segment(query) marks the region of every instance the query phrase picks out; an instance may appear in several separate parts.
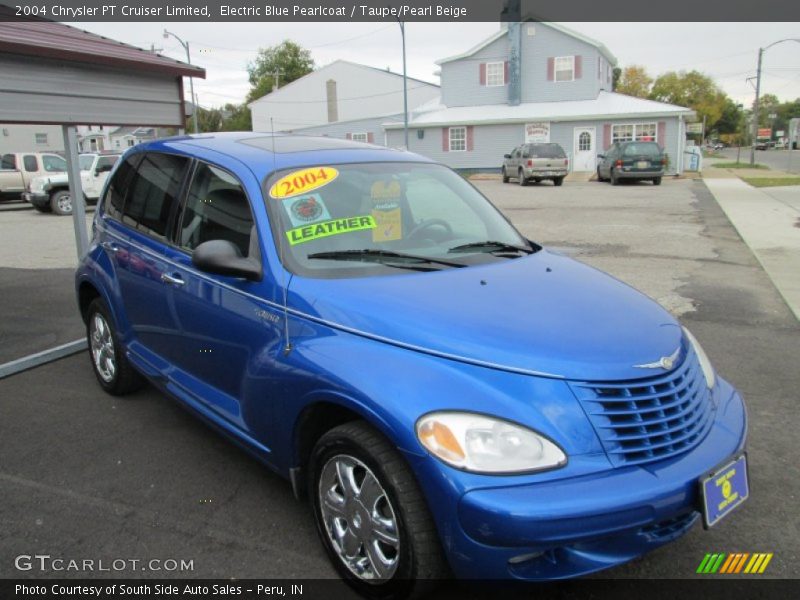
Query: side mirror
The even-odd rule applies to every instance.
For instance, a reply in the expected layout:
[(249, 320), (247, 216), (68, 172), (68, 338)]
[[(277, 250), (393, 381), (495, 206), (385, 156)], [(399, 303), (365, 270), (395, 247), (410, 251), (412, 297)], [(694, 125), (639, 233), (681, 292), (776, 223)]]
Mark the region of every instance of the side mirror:
[(601, 159), (605, 159), (606, 157), (606, 155), (602, 154), (598, 154), (597, 157)]
[(504, 158), (506, 159), (510, 159), (511, 158), (511, 154), (504, 154)]
[(202, 271), (222, 275), (242, 278), (253, 281), (261, 280), (262, 276), (261, 266), (254, 259), (242, 257), (237, 247), (231, 242), (227, 240), (210, 240), (197, 246), (194, 250), (192, 257), (192, 264)]

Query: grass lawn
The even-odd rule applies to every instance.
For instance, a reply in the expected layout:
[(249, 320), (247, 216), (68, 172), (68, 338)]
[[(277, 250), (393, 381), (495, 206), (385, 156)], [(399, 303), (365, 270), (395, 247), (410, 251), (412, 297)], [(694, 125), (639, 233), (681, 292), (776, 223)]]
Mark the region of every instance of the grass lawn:
[(800, 185), (800, 177), (742, 177), (742, 180), (755, 187), (768, 187), (787, 186)]
[(769, 170), (768, 166), (761, 164), (754, 164), (752, 165), (748, 163), (738, 162), (727, 162), (723, 163), (719, 163), (713, 164), (708, 165), (713, 168), (734, 169), (758, 169)]

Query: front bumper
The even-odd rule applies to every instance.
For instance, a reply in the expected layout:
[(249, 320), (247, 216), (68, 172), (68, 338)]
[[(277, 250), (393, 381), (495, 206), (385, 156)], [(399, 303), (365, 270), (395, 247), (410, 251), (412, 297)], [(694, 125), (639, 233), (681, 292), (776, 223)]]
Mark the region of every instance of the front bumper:
[(662, 461), (540, 482), (467, 490), (458, 497), (449, 512), (446, 505), (432, 508), (439, 524), (444, 546), (454, 572), (458, 577), (490, 579), (507, 578), (537, 580), (575, 577), (624, 563), (682, 536), (700, 519), (699, 479), (709, 471), (743, 449), (746, 437), (746, 412), (740, 395), (726, 382), (720, 379), (714, 392), (718, 405), (714, 424), (705, 439), (690, 451)]

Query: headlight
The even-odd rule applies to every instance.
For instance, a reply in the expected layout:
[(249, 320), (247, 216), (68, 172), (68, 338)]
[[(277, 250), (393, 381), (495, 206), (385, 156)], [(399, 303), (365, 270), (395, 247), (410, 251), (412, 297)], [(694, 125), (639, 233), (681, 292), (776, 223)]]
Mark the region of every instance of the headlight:
[(692, 345), (697, 356), (708, 387), (711, 390), (715, 385), (716, 379), (714, 370), (708, 357), (700, 344), (697, 340), (685, 326), (683, 329), (684, 333)]
[(457, 468), (478, 473), (510, 473), (540, 470), (566, 465), (566, 455), (558, 446), (543, 436), (522, 426), (503, 420), (473, 413), (451, 412), (440, 412), (426, 415), (417, 422), (416, 431), (419, 440), (426, 449), (439, 459)]

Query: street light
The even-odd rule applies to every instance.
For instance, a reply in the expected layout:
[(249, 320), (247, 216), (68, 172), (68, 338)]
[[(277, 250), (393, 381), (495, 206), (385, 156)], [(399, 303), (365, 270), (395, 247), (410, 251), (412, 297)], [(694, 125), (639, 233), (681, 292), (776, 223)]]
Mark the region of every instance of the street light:
[(752, 140), (750, 162), (751, 166), (755, 164), (755, 147), (757, 139), (758, 129), (759, 103), (761, 76), (761, 70), (763, 53), (768, 49), (782, 42), (793, 41), (800, 43), (800, 38), (788, 38), (774, 42), (763, 48), (759, 48), (756, 84), (756, 92), (753, 115), (752, 136)]
[(401, 31), (402, 43), (403, 71), (403, 90), (404, 112), (404, 135), (405, 149), (409, 150), (408, 118), (408, 108), (407, 85), (406, 62), (406, 50), (404, 22), (398, 18), (398, 23)]
[[(193, 79), (190, 75), (189, 79), (190, 81), (190, 90), (192, 106), (192, 113), (194, 134), (199, 132), (198, 124), (197, 108), (193, 86)], [(170, 35), (179, 42), (186, 52), (187, 59), (187, 63), (191, 65), (190, 51), (188, 42), (184, 42), (180, 37), (164, 28), (163, 35), (164, 39), (168, 39)]]

